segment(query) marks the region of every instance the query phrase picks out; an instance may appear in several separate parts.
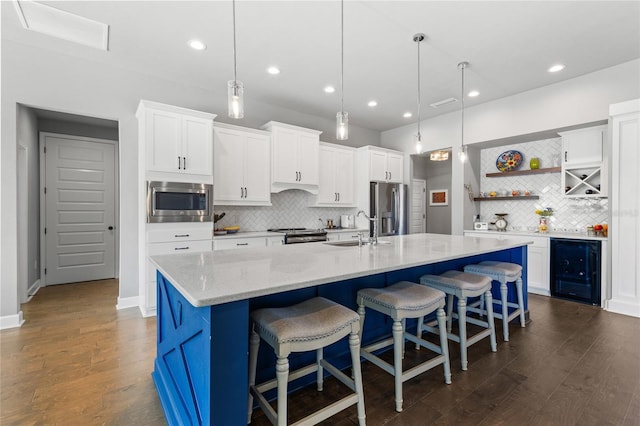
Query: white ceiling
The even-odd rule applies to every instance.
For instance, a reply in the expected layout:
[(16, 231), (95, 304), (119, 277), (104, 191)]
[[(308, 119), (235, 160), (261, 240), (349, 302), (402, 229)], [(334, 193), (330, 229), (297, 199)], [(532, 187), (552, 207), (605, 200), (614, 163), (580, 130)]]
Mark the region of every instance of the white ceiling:
[[(466, 88), (481, 91), (480, 97), (466, 99), (466, 106), (470, 106), (554, 83), (635, 59), (640, 57), (640, 1), (491, 1), (367, 1), (347, 0), (344, 6), (345, 44), (345, 111), (349, 112), (351, 124), (377, 130), (384, 130), (416, 122), (417, 46), (411, 39), (416, 32), (424, 32), (428, 37), (421, 47), (422, 119), (459, 110), (460, 102), (433, 110), (428, 104), (451, 97), (460, 98), (460, 73), (456, 65), (465, 59), (470, 65), (466, 72)], [(16, 14), (4, 7), (2, 17), (2, 37), (22, 43), (190, 84), (226, 95), (227, 80), (233, 79), (231, 1), (55, 1), (42, 3), (110, 25), (109, 51), (102, 51), (23, 29)], [(259, 101), (333, 119), (339, 109), (340, 93), (326, 94), (322, 89), (327, 83), (340, 87), (340, 1), (252, 1), (238, 0), (236, 4), (238, 77), (245, 85), (245, 97)], [(185, 44), (192, 37), (204, 41), (208, 47), (205, 51), (194, 51)], [(546, 73), (547, 68), (554, 63), (566, 63), (566, 70), (556, 74)], [(278, 65), (282, 71), (279, 76), (268, 75), (265, 70), (269, 65)], [(379, 101), (376, 109), (366, 106), (371, 98)], [(414, 112), (414, 118), (402, 118), (404, 111)]]

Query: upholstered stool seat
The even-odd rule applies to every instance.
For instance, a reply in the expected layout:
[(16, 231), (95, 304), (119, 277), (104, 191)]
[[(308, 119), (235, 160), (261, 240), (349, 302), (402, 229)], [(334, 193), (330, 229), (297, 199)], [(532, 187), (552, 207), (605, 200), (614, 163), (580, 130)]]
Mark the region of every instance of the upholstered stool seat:
[[(448, 295), (447, 308), (447, 338), (460, 343), (461, 361), (461, 369), (466, 371), (468, 366), (467, 353), (468, 347), (486, 337), (490, 337), (490, 345), (493, 352), (497, 351), (496, 342), (494, 320), (492, 307), (491, 284), (490, 277), (470, 274), (459, 271), (448, 271), (440, 275), (423, 275), (420, 279), (421, 284), (440, 290)], [(473, 318), (467, 316), (467, 311), (480, 312), (477, 308), (467, 308), (467, 298), (476, 297), (483, 295), (487, 302), (487, 321)], [(423, 329), (430, 332), (442, 332), (442, 326), (438, 323), (438, 330), (434, 329), (435, 322), (425, 323), (421, 320), (418, 325), (418, 335), (421, 335)], [(472, 324), (485, 328), (473, 336), (467, 337), (466, 323)], [(459, 335), (451, 333), (453, 317), (458, 317)], [(453, 300), (454, 296), (458, 298), (457, 313), (453, 314)]]
[[(473, 264), (465, 266), (464, 271), (468, 273), (487, 276), (491, 279), (500, 282), (500, 288), (501, 300), (495, 300), (492, 302), (501, 306), (501, 313), (493, 313), (496, 318), (502, 319), (503, 329), (503, 336), (505, 341), (509, 341), (509, 329), (508, 325), (510, 321), (519, 316), (521, 327), (525, 327), (525, 322), (522, 283), (522, 267), (517, 264), (505, 262), (489, 261), (484, 261), (477, 264)], [(515, 283), (517, 300), (517, 303), (509, 302), (507, 298), (508, 292), (507, 284), (512, 282)], [(513, 312), (509, 313), (509, 308), (514, 308)], [(480, 307), (482, 308), (483, 304), (481, 299)]]
[[(288, 382), (315, 372), (318, 391), (322, 391), (324, 368), (353, 391), (353, 392), (336, 402), (306, 417), (295, 424), (311, 425), (318, 423), (357, 403), (358, 418), (360, 425), (365, 425), (365, 413), (359, 351), (360, 347), (359, 335), (360, 327), (360, 319), (356, 312), (320, 296), (289, 307), (259, 309), (251, 313), (253, 324), (250, 343), (249, 366), (249, 400), (248, 423), (250, 423), (254, 396), (271, 422), (280, 426), (287, 425), (287, 390)], [(343, 373), (323, 358), (323, 348), (349, 335), (349, 345), (352, 362), (353, 379)], [(274, 349), (277, 358), (276, 365), (276, 379), (255, 386), (257, 359), (260, 337)], [(293, 352), (302, 352), (316, 350), (316, 363), (289, 373), (288, 355)], [(277, 387), (277, 412), (273, 409), (262, 393)]]
[[(444, 330), (445, 322), (445, 316), (443, 308), (445, 304), (445, 296), (443, 292), (414, 283), (403, 281), (384, 288), (369, 288), (360, 290), (357, 295), (358, 313), (361, 319), (360, 326), (363, 331), (366, 307), (382, 313), (392, 318), (393, 322), (391, 338), (361, 348), (362, 357), (380, 367), (385, 371), (395, 377), (395, 399), (396, 411), (402, 411), (403, 398), (402, 389), (402, 383), (438, 365), (443, 364), (445, 380), (447, 384), (451, 383), (447, 336)], [(423, 318), (436, 310), (437, 323), (441, 324), (440, 347), (405, 331), (406, 318)], [(404, 372), (402, 366), (405, 338), (415, 343), (417, 348), (424, 347), (439, 355)], [(394, 365), (389, 364), (372, 353), (392, 345), (394, 349)]]

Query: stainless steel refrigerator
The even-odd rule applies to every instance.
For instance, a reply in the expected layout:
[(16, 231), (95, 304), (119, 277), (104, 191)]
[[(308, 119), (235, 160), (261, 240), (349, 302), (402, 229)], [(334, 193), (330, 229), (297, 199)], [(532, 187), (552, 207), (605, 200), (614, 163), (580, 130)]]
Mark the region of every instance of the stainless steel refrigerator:
[[(373, 218), (375, 216), (378, 220), (378, 235), (383, 236), (408, 234), (408, 193), (407, 185), (392, 183), (370, 182), (370, 212), (369, 216)], [(373, 222), (370, 229), (370, 233), (373, 234)]]

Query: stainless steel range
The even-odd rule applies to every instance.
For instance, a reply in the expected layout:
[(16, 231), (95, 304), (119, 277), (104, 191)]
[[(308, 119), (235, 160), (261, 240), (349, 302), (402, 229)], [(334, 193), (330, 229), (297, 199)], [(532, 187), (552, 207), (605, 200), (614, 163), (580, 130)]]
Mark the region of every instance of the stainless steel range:
[(285, 234), (284, 240), (284, 244), (291, 244), (315, 242), (327, 241), (327, 232), (322, 229), (291, 228), (278, 228), (276, 229), (267, 229), (271, 232), (279, 232)]

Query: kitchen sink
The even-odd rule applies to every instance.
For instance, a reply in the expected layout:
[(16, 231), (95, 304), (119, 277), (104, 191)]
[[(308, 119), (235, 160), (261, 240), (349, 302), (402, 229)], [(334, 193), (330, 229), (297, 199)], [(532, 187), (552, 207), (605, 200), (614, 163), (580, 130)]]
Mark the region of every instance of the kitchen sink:
[[(342, 241), (335, 241), (325, 242), (324, 244), (335, 246), (358, 246), (359, 244), (358, 240), (346, 240)], [(367, 243), (363, 243), (364, 246)]]
[[(324, 244), (336, 246), (357, 246), (359, 245), (358, 240), (347, 240), (343, 241), (336, 241), (324, 242)], [(379, 240), (378, 243), (379, 245), (390, 244), (392, 243), (389, 241), (385, 241)], [(361, 244), (364, 246), (369, 244), (369, 243), (365, 241)]]

